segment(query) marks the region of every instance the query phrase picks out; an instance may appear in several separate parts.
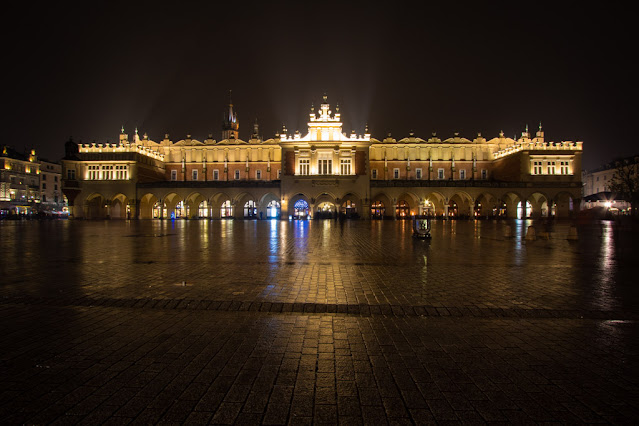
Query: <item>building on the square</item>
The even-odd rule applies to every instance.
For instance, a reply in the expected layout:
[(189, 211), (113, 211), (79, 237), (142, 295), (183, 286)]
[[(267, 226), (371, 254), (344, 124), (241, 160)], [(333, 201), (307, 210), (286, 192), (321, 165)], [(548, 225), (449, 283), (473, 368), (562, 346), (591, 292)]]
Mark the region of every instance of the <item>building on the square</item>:
[(4, 145), (0, 157), (0, 210), (3, 215), (28, 215), (36, 212), (40, 201), (40, 166), (34, 149), (27, 153), (21, 153), (8, 146)]
[(618, 171), (618, 163), (628, 160), (634, 162), (635, 165), (639, 163), (637, 155), (613, 161), (591, 170), (587, 170), (582, 172), (583, 192), (582, 203), (581, 208), (588, 210), (593, 209), (603, 210), (607, 212), (622, 214), (629, 214), (631, 209), (631, 203), (623, 198), (621, 195), (611, 191), (610, 183)]
[(381, 140), (371, 137), (367, 127), (362, 135), (344, 133), (339, 108), (332, 110), (325, 95), (319, 109), (311, 108), (307, 134), (290, 133), (285, 127), (272, 139), (262, 139), (256, 122), (249, 141), (239, 140), (239, 120), (231, 102), (224, 116), (221, 141), (214, 140), (212, 134), (202, 141), (189, 136), (174, 143), (167, 134), (159, 143), (135, 132), (132, 138), (122, 129), (118, 143), (67, 144), (67, 153), (63, 161), (64, 192), (74, 217), (87, 218), (285, 218), (357, 217), (362, 218), (404, 217), (425, 214), (447, 217), (568, 217), (578, 208), (581, 195), (581, 164), (582, 142), (546, 142), (541, 125), (533, 137), (526, 129), (518, 140), (500, 136), (487, 140), (479, 134), (471, 140), (457, 135), (442, 140), (435, 134), (425, 140), (414, 135), (396, 140), (389, 134)]
[(66, 213), (67, 209), (64, 196), (62, 192), (62, 168), (61, 164), (40, 159), (40, 204), (39, 211), (43, 213), (55, 215)]

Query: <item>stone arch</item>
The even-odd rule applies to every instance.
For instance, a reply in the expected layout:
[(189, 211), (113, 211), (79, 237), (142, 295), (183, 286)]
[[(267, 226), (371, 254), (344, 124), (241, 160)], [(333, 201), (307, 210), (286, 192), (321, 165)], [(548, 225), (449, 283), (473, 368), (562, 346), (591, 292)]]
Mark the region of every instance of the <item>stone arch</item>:
[(384, 193), (377, 193), (371, 199), (371, 213), (370, 215), (371, 219), (381, 219), (394, 216), (394, 207), (392, 203), (390, 198)]
[(395, 210), (395, 214), (396, 218), (401, 219), (410, 219), (412, 216), (417, 214), (417, 208), (419, 204), (419, 198), (414, 193), (408, 192), (404, 192), (398, 196), (396, 201), (394, 204)]
[(457, 191), (450, 197), (448, 202), (449, 208), (449, 216), (457, 218), (467, 218), (472, 217), (473, 213), (472, 210), (474, 207), (474, 203), (472, 198), (467, 192), (463, 191)]
[(527, 201), (531, 204), (532, 210), (531, 217), (536, 219), (543, 217), (548, 217), (551, 215), (552, 207), (548, 195), (540, 191), (536, 191), (529, 195)]
[[(206, 210), (208, 210), (208, 202), (202, 194), (198, 192), (192, 192), (185, 197), (184, 202), (188, 209), (187, 208), (188, 213), (187, 218), (189, 219), (200, 218), (200, 203), (207, 201)], [(208, 211), (202, 213), (207, 215), (203, 217), (208, 217)]]
[[(306, 219), (311, 212), (311, 205), (310, 198), (306, 195), (302, 193), (298, 193), (291, 197), (290, 197), (286, 205), (286, 211), (288, 216), (295, 218)], [(304, 200), (308, 205), (308, 211), (305, 213), (301, 211), (298, 211), (296, 216), (296, 211), (295, 204), (300, 200)]]
[(487, 192), (482, 192), (476, 197), (474, 205), (474, 213), (475, 217), (492, 217), (497, 216), (498, 212), (498, 201), (496, 197), (492, 194)]
[(319, 219), (330, 219), (336, 217), (339, 211), (339, 207), (337, 204), (335, 195), (329, 192), (323, 192), (317, 196), (312, 200), (313, 202), (314, 218)]
[(264, 219), (281, 218), (281, 202), (280, 198), (271, 192), (268, 192), (260, 198), (258, 205), (258, 216)]
[(140, 219), (144, 219), (161, 218), (162, 209), (160, 207), (162, 206), (156, 206), (156, 202), (157, 204), (159, 199), (155, 194), (151, 193), (145, 193), (140, 199), (139, 214)]
[(424, 198), (424, 207), (421, 209), (424, 214), (436, 216), (444, 216), (445, 212), (446, 197), (442, 193), (438, 191), (430, 191)]
[(173, 219), (181, 217), (183, 214), (182, 208), (176, 215), (176, 208), (180, 202), (183, 202), (183, 200), (178, 194), (174, 192), (170, 192), (164, 196), (161, 202), (163, 209), (163, 217), (167, 219)]
[[(234, 208), (232, 198), (227, 193), (223, 192), (219, 192), (215, 194), (210, 198), (211, 217), (215, 219), (226, 218), (232, 218), (233, 216)], [(223, 206), (231, 206), (229, 207), (225, 207), (225, 211), (221, 211)], [(228, 204), (225, 203), (228, 201)]]
[(517, 207), (519, 203), (523, 198), (521, 195), (515, 192), (510, 191), (503, 194), (498, 202), (499, 207), (498, 208), (500, 217), (511, 218), (517, 218)]
[(241, 192), (235, 196), (232, 202), (234, 206), (234, 210), (233, 214), (235, 218), (241, 219), (244, 218), (249, 219), (253, 219), (257, 218), (257, 200), (251, 193), (247, 192)]
[(87, 219), (101, 219), (108, 218), (108, 200), (100, 193), (93, 193), (86, 197), (84, 204), (84, 217)]
[(130, 207), (128, 204), (128, 199), (123, 193), (118, 193), (111, 198), (108, 208), (108, 216), (112, 219), (131, 219), (131, 214)]
[(361, 217), (362, 211), (362, 205), (361, 198), (354, 193), (348, 192), (343, 195), (339, 200), (335, 201), (339, 203), (339, 211), (341, 215), (346, 218), (357, 219)]

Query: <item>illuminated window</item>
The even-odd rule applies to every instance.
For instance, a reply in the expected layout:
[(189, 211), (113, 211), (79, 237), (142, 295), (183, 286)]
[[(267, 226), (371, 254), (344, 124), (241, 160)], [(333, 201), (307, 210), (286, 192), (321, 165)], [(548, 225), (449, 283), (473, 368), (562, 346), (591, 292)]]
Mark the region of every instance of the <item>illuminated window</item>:
[(309, 175), (310, 173), (310, 160), (308, 159), (300, 159), (299, 161), (299, 165), (300, 175)]
[(219, 180), (219, 170), (215, 169), (214, 171), (213, 169), (213, 180)]
[(438, 179), (442, 180), (443, 179), (445, 178), (444, 170), (443, 168), (439, 168), (438, 171)]
[(197, 181), (198, 179), (198, 170), (192, 170), (192, 179), (193, 181)]
[(393, 173), (393, 178), (395, 179), (399, 179), (400, 175), (399, 168), (394, 168)]
[(556, 162), (554, 161), (549, 161), (547, 167), (547, 174), (553, 174), (554, 176), (556, 169)]
[(377, 169), (373, 169), (372, 172), (372, 179), (377, 179)]
[(340, 173), (343, 175), (350, 175), (351, 173), (351, 159), (341, 159), (340, 162)]
[(533, 173), (534, 175), (538, 175), (542, 174), (542, 162), (540, 161), (534, 161), (533, 164)]
[(416, 178), (417, 180), (421, 180), (422, 178), (422, 169), (420, 168), (416, 168), (418, 169), (415, 169), (416, 174)]
[(328, 159), (324, 158), (326, 159), (319, 159), (318, 162), (318, 174), (324, 174), (322, 175), (332, 174), (332, 159)]
[(177, 170), (171, 170), (171, 181), (176, 181), (177, 179)]
[(561, 161), (560, 164), (560, 174), (565, 175), (569, 174), (569, 162), (567, 161)]
[(222, 204), (220, 213), (222, 218), (225, 218), (232, 217), (232, 208), (230, 200), (227, 200)]

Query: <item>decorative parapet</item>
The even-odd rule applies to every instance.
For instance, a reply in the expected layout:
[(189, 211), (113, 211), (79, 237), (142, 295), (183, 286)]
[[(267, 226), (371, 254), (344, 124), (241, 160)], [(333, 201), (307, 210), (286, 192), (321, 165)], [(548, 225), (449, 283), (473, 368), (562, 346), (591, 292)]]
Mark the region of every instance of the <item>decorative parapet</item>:
[(82, 153), (138, 153), (157, 160), (164, 161), (164, 155), (150, 148), (141, 145), (125, 143), (114, 144), (106, 143), (105, 144), (99, 143), (91, 143), (89, 144), (79, 144), (79, 152)]
[(556, 143), (552, 142), (532, 142), (519, 143), (495, 152), (493, 154), (494, 159), (498, 159), (522, 151), (535, 151), (539, 150), (546, 151), (582, 151), (583, 147), (582, 146), (583, 142), (579, 142), (565, 141)]

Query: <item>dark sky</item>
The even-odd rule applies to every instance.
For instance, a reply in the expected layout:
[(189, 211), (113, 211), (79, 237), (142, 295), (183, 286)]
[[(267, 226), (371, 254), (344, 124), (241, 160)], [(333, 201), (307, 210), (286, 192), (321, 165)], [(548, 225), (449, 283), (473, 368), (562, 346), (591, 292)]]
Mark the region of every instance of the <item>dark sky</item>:
[(71, 136), (77, 141), (116, 141), (122, 124), (130, 135), (136, 126), (157, 142), (167, 132), (175, 142), (189, 134), (201, 140), (211, 133), (220, 140), (221, 117), (231, 88), (240, 123), (240, 138), (248, 139), (257, 116), (264, 137), (271, 137), (284, 125), (304, 132), (311, 101), (317, 105), (325, 91), (331, 103), (340, 102), (345, 131), (362, 133), (366, 122), (375, 138), (382, 139), (389, 131), (399, 139), (412, 131), (425, 139), (435, 131), (442, 139), (458, 132), (471, 139), (479, 132), (490, 139), (503, 130), (507, 136), (519, 135), (527, 123), (534, 131), (541, 120), (548, 140), (584, 140), (584, 168), (592, 168), (615, 157), (639, 153), (633, 138), (634, 117), (630, 112), (632, 59), (637, 53), (631, 42), (630, 11), (601, 9), (576, 3), (574, 7), (504, 6), (481, 4), (469, 7), (456, 3), (450, 7), (394, 2), (375, 7), (373, 2), (359, 2), (348, 5), (318, 1), (306, 3), (176, 2), (59, 2), (41, 7), (26, 1), (3, 19), (4, 54), (6, 122), (3, 142), (19, 149), (35, 147), (40, 156), (57, 161), (63, 154), (64, 142)]

